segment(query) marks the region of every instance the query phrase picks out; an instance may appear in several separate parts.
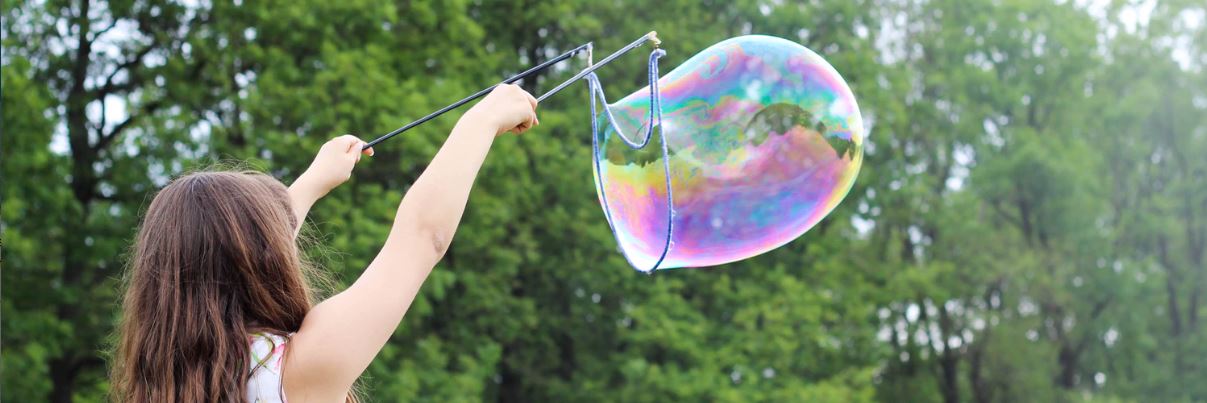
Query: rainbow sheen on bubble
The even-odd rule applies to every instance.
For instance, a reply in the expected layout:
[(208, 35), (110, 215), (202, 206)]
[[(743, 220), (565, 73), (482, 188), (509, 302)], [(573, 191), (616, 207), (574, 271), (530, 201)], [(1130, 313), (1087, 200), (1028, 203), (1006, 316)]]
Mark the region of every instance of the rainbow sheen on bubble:
[[(864, 127), (854, 96), (838, 72), (819, 55), (796, 43), (776, 37), (754, 35), (728, 39), (704, 50), (659, 79), (663, 115), (661, 135), (639, 150), (630, 149), (618, 135), (639, 143), (649, 121), (649, 88), (644, 88), (609, 106), (617, 122), (614, 128), (601, 113), (599, 123), (596, 182), (599, 195), (622, 251), (635, 269), (642, 270), (713, 266), (745, 259), (780, 247), (807, 232), (838, 205), (851, 188), (862, 162)], [(667, 178), (660, 141), (668, 145), (673, 216), (670, 247), (661, 263), (668, 231)]]

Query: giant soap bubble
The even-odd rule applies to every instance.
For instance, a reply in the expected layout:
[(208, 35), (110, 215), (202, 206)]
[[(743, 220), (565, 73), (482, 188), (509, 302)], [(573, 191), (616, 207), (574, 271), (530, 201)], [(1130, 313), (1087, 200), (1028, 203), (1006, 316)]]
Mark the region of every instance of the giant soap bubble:
[[(602, 113), (597, 119), (596, 181), (603, 207), (623, 253), (637, 270), (712, 266), (748, 258), (782, 246), (809, 230), (836, 207), (852, 186), (863, 159), (863, 123), (854, 96), (838, 72), (815, 52), (786, 39), (755, 35), (728, 39), (704, 50), (658, 80), (663, 114), (660, 139), (651, 140), (649, 146), (633, 150), (620, 137), (637, 143), (650, 124), (650, 88), (644, 88), (608, 106), (616, 118), (613, 126)], [(660, 141), (664, 141), (669, 158), (664, 160)]]

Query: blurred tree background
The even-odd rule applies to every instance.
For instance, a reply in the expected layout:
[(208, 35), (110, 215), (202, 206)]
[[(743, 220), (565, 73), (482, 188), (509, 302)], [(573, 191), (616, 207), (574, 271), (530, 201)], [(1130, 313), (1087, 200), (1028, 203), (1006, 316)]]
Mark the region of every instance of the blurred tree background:
[[(107, 388), (105, 352), (115, 323), (124, 256), (150, 195), (176, 174), (235, 159), (291, 182), (325, 139), (347, 132), (370, 138), (589, 39), (608, 52), (652, 29), (665, 41), (665, 72), (708, 45), (740, 34), (763, 33), (796, 40), (826, 57), (851, 84), (868, 124), (867, 159), (854, 188), (839, 209), (805, 236), (771, 253), (720, 268), (678, 270), (647, 277), (633, 272), (617, 252), (592, 188), (585, 84), (541, 105), (542, 126), (525, 136), (500, 139), (482, 172), (457, 240), (391, 341), (362, 380), (371, 401), (821, 401), (826, 402), (1207, 401), (1207, 90), (1207, 7), (1199, 0), (765, 0), (687, 1), (314, 0), (270, 1), (15, 0), (3, 2), (2, 83), (2, 369), (3, 401), (102, 401)], [(309, 255), (346, 283), (355, 277), (381, 246), (398, 200), (434, 153), (457, 117), (449, 115), (385, 144), (311, 214)], [(633, 55), (600, 70), (613, 99), (643, 86), (645, 57)], [(522, 85), (537, 93), (570, 76), (578, 60)]]

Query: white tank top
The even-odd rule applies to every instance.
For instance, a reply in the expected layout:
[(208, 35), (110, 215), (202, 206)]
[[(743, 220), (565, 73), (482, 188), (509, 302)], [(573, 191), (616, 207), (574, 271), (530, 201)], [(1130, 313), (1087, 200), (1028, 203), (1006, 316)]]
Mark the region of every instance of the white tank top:
[(249, 340), (251, 348), (250, 376), (248, 382), (246, 392), (247, 401), (251, 403), (286, 403), (282, 381), (283, 361), (288, 338), (266, 333), (254, 333)]

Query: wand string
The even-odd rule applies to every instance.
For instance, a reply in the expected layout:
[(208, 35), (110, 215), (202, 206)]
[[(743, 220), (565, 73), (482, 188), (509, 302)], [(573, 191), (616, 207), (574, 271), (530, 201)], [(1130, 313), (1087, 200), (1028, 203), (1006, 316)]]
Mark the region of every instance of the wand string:
[[(663, 128), (663, 115), (661, 93), (659, 83), (658, 60), (666, 54), (664, 50), (657, 48), (651, 52), (648, 61), (649, 99), (650, 106), (646, 120), (644, 138), (637, 140), (623, 133), (607, 101), (606, 96), (598, 78), (592, 71), (586, 74), (591, 100), (590, 104), (592, 140), (593, 167), (595, 172), (597, 188), (608, 224), (613, 233), (622, 253), (632, 266), (639, 271), (649, 274), (656, 272), (666, 258), (673, 244), (675, 210), (668, 143)], [(661, 253), (656, 261), (647, 269), (639, 266), (629, 253), (624, 246), (624, 242), (616, 228), (615, 219), (607, 194), (607, 178), (602, 167), (601, 159), (604, 155), (605, 144), (612, 135), (619, 137), (627, 147), (633, 150), (644, 149), (652, 139), (656, 127), (660, 135), (662, 160), (665, 177), (666, 211), (666, 230)], [(603, 113), (597, 113), (597, 102), (602, 105)], [(600, 127), (600, 123), (606, 123), (605, 129)]]

